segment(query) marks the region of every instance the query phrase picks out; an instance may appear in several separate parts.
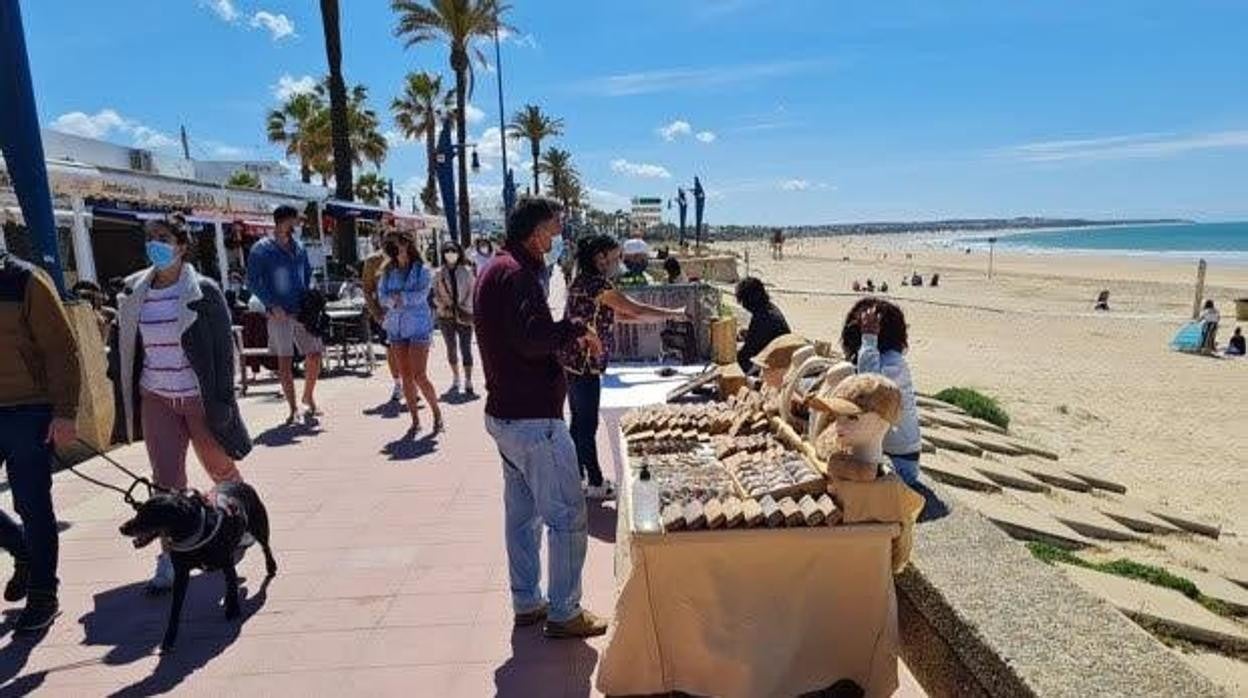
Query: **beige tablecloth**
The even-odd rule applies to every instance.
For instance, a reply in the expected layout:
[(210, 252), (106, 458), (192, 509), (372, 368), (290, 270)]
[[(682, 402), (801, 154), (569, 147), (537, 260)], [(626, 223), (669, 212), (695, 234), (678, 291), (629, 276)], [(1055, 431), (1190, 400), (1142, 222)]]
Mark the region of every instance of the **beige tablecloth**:
[(889, 696), (896, 690), (898, 637), (895, 594), (890, 563), (890, 542), (900, 531), (896, 524), (878, 524), (800, 529), (702, 531), (655, 535), (630, 535), (625, 495), (622, 499), (617, 543), (617, 580), (622, 580), (609, 643), (600, 663), (596, 688), (609, 695), (653, 694), (678, 690), (695, 695), (752, 698), (791, 696), (827, 687), (841, 679), (852, 679), (870, 696)]

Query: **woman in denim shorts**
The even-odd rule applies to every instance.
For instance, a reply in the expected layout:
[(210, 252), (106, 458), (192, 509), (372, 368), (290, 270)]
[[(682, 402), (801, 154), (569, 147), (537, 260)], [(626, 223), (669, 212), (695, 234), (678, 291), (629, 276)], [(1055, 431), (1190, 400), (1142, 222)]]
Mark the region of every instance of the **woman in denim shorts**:
[(411, 434), (417, 433), (421, 428), (418, 410), (418, 389), (428, 402), (434, 419), (433, 433), (443, 431), (443, 421), (437, 395), (427, 373), (428, 356), (434, 328), (433, 313), (429, 300), (434, 275), (425, 264), (410, 233), (403, 231), (387, 232), (383, 247), (387, 258), (382, 269), (382, 278), (378, 291), (379, 300), (386, 310), (383, 327), (396, 356), (406, 402), (412, 419)]

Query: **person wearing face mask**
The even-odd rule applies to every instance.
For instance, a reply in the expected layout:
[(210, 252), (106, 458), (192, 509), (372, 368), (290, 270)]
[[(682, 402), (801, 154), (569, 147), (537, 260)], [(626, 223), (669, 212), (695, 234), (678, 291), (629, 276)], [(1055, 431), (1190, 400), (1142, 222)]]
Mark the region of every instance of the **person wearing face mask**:
[(443, 431), (443, 420), (436, 393), (427, 373), (428, 355), (433, 333), (433, 314), (428, 300), (433, 280), (433, 273), (425, 263), (410, 232), (404, 231), (387, 232), (383, 248), (387, 258), (382, 268), (378, 295), (385, 312), (383, 327), (395, 355), (409, 412), (412, 420), (410, 434), (420, 431), (418, 391), (423, 394), (428, 403), (434, 419), (433, 433)]
[(274, 235), (258, 242), (251, 249), (247, 266), (249, 287), (264, 306), (268, 315), (267, 331), (270, 352), (277, 356), (282, 390), (290, 410), (287, 423), (295, 423), (298, 414), (293, 373), (293, 357), (296, 347), (306, 359), (305, 382), (302, 399), (308, 418), (319, 413), (314, 397), (315, 386), (321, 369), (324, 342), (297, 319), (304, 299), (312, 283), (312, 269), (308, 255), (298, 237), (299, 212), (291, 206), (283, 205), (276, 208), (273, 215), (275, 224)]
[(623, 268), (617, 280), (617, 285), (622, 287), (639, 286), (646, 286), (652, 283), (646, 271), (649, 263), (649, 248), (643, 239), (633, 238), (625, 241), (622, 247)]
[(442, 254), (444, 265), (439, 269), (434, 286), (437, 321), (446, 345), (447, 357), (453, 373), (452, 393), (457, 393), (461, 390), (460, 355), (463, 361), (463, 389), (469, 397), (475, 395), (472, 379), (472, 320), (473, 288), (476, 278), (473, 266), (465, 259), (460, 247), (453, 242), (444, 246)]
[[(187, 488), (186, 454), (189, 444), (214, 484), (242, 480), (235, 462), (249, 454), (252, 444), (235, 399), (233, 346), (230, 317), (223, 293), (213, 280), (200, 275), (186, 259), (192, 241), (180, 216), (148, 222), (146, 250), (151, 266), (129, 277), (118, 301), (117, 329), (111, 349), (109, 374), (121, 394), (126, 440), (144, 439), (156, 485), (177, 490)], [(174, 570), (167, 553), (161, 553), (147, 591), (155, 594), (171, 589)]]
[(477, 239), (473, 254), (473, 264), (476, 270), (477, 275), (483, 274), (495, 253), (493, 244), (488, 238), (482, 237)]
[(592, 356), (581, 346), (567, 346), (559, 354), (560, 361), (567, 373), (571, 431), (581, 472), (586, 479), (586, 493), (592, 499), (610, 499), (615, 497), (615, 485), (602, 474), (598, 460), (596, 434), (599, 422), (601, 379), (609, 360), (608, 349), (614, 344), (614, 329), (617, 322), (658, 322), (685, 317), (684, 308), (667, 309), (638, 302), (618, 290), (609, 278), (620, 265), (621, 249), (617, 240), (610, 235), (600, 234), (580, 240), (576, 254), (577, 274), (568, 290), (564, 317), (585, 324), (602, 344), (604, 350)]
[[(485, 427), (499, 449), (504, 486), (505, 536), (515, 628), (545, 623), (543, 633), (550, 638), (602, 636), (608, 623), (581, 607), (581, 576), (587, 549), (587, 506), (580, 490), (576, 449), (562, 415), (568, 385), (556, 354), (571, 345), (581, 345), (591, 357), (601, 352), (601, 341), (574, 319), (553, 320), (542, 283), (547, 257), (562, 229), (563, 208), (557, 201), (538, 197), (521, 198), (507, 218), (507, 243), (478, 279), (474, 293), (474, 323), (486, 381)], [(541, 554), (542, 523), (547, 531), (549, 586), (544, 594), (541, 585)]]

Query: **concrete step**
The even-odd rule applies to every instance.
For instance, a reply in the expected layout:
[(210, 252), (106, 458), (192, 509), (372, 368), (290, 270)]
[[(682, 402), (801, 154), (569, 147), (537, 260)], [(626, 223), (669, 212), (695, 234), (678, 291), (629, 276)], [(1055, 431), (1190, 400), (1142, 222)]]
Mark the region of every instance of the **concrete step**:
[(982, 458), (970, 458), (961, 456), (964, 463), (984, 476), (1006, 487), (1036, 492), (1047, 492), (1052, 491), (1050, 485), (1008, 463)]
[(1214, 614), (1177, 591), (1118, 576), (1067, 565), (1058, 565), (1069, 578), (1086, 591), (1105, 600), (1136, 621), (1147, 626), (1159, 627), (1166, 632), (1186, 639), (1209, 644), (1237, 652), (1248, 651), (1248, 631), (1232, 621)]
[(923, 429), (923, 437), (932, 443), (936, 448), (954, 451), (977, 457), (983, 454), (983, 449), (964, 438), (965, 433), (939, 427)]
[(1183, 530), (1167, 521), (1156, 516), (1144, 509), (1124, 501), (1120, 498), (1112, 496), (1100, 496), (1090, 494), (1075, 500), (1117, 521), (1128, 528), (1142, 533), (1163, 534), (1179, 533)]
[(1087, 468), (1079, 467), (1072, 467), (1063, 465), (1063, 468), (1066, 472), (1089, 483), (1094, 489), (1098, 489), (1116, 493), (1123, 494), (1127, 492), (1127, 486), (1107, 478), (1098, 471)]
[(999, 457), (998, 460), (1010, 464), (1040, 480), (1056, 487), (1077, 492), (1087, 492), (1091, 490), (1091, 485), (1086, 481), (1069, 474), (1045, 459), (1032, 455), (1026, 455), (1015, 457)]
[(1021, 456), (1027, 454), (1024, 450), (1016, 446), (1007, 439), (998, 435), (975, 432), (963, 433), (963, 438), (988, 452), (1011, 456)]
[(1001, 486), (967, 465), (962, 459), (951, 457), (947, 452), (927, 455), (920, 459), (920, 468), (932, 478), (951, 485), (977, 490), (991, 492), (997, 492), (1001, 491)]
[(1096, 547), (1096, 542), (1086, 537), (1048, 515), (1035, 511), (1007, 498), (1004, 494), (984, 494), (961, 489), (951, 489), (950, 491), (959, 502), (976, 511), (1014, 538), (1023, 540), (1044, 542), (1061, 548), (1073, 550)]
[(1039, 512), (1047, 514), (1081, 534), (1092, 538), (1115, 541), (1136, 541), (1144, 539), (1142, 535), (1128, 528), (1111, 518), (1091, 509), (1064, 502), (1044, 494), (1027, 492), (1012, 492), (1008, 495), (1019, 500), (1025, 505)]

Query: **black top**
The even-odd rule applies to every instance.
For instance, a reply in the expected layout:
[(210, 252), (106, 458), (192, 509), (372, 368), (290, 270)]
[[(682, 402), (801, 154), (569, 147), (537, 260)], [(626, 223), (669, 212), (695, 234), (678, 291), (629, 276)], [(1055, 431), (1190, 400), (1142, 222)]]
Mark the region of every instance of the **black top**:
[(752, 313), (751, 319), (742, 346), (738, 352), (738, 361), (744, 372), (749, 372), (753, 366), (751, 359), (759, 353), (769, 343), (777, 337), (790, 332), (789, 326), (783, 315), (777, 307), (769, 301), (766, 305), (757, 312)]
[(1246, 354), (1245, 337), (1241, 334), (1239, 335), (1233, 335), (1229, 341), (1229, 348), (1228, 353), (1242, 355)]

